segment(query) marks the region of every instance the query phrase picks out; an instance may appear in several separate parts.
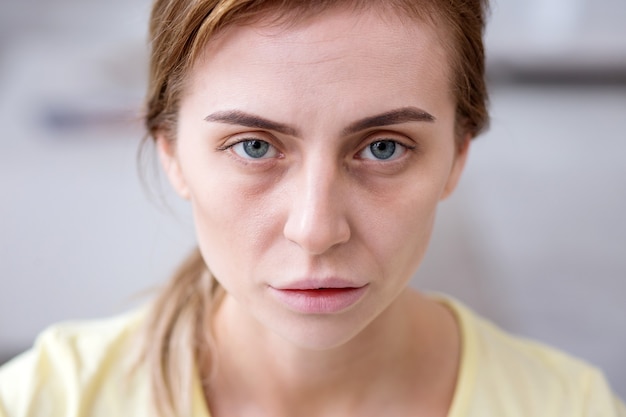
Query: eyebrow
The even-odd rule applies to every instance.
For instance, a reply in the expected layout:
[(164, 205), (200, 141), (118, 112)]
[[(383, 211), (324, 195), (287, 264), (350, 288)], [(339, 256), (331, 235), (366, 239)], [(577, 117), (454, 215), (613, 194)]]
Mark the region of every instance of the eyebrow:
[(343, 130), (343, 135), (350, 135), (370, 128), (387, 126), (409, 122), (435, 122), (435, 117), (423, 110), (413, 107), (404, 107), (376, 115), (364, 118), (353, 123)]
[[(413, 107), (404, 107), (364, 118), (352, 123), (341, 132), (345, 136), (350, 135), (370, 128), (387, 126), (409, 122), (433, 122), (437, 119), (427, 112), (423, 110)], [(252, 114), (237, 110), (228, 110), (212, 113), (204, 118), (205, 121), (213, 122), (217, 122), (254, 128), (258, 129), (271, 130), (284, 134), (294, 136), (300, 136), (299, 131), (295, 128), (286, 124), (277, 122)]]
[(229, 110), (213, 113), (205, 117), (204, 120), (211, 122), (219, 122), (234, 125), (238, 125), (253, 128), (276, 131), (283, 134), (294, 136), (299, 136), (297, 129), (285, 124), (273, 121), (251, 114), (236, 110)]

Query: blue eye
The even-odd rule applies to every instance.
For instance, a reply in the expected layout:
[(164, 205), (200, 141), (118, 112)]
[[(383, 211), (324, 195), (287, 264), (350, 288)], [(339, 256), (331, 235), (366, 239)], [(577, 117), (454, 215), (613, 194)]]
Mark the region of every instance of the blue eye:
[(278, 153), (274, 147), (267, 142), (256, 139), (251, 139), (239, 142), (232, 146), (234, 152), (240, 157), (248, 159), (262, 159), (275, 157)]
[(399, 143), (392, 140), (381, 140), (372, 143), (360, 152), (360, 158), (375, 160), (394, 160), (401, 156), (405, 148), (404, 146)]

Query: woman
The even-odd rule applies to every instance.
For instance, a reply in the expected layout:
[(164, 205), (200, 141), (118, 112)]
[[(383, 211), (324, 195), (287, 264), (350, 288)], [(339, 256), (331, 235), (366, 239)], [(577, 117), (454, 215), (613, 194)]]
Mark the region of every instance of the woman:
[(559, 352), (506, 335), (453, 301), (426, 296), (406, 287), (425, 253), (438, 203), (455, 190), (472, 140), (487, 124), (482, 37), (485, 4), (480, 1), (223, 1), (157, 0), (151, 19), (152, 55), (146, 122), (171, 185), (193, 208), (199, 251), (192, 255), (149, 310), (101, 322), (59, 326), (43, 334), (35, 348), (5, 367), (0, 374), (0, 416), (62, 415), (67, 416), (175, 415), (212, 416), (572, 416), (624, 416), (626, 412), (596, 370)]

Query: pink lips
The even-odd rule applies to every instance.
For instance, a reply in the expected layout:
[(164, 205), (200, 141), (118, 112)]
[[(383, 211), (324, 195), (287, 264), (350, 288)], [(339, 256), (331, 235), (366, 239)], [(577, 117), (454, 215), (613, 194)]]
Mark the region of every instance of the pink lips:
[(302, 281), (280, 288), (269, 287), (276, 298), (290, 309), (298, 312), (312, 314), (327, 314), (339, 312), (351, 306), (361, 299), (367, 288), (367, 285), (358, 286), (353, 283), (338, 279), (331, 279), (327, 280), (308, 280)]

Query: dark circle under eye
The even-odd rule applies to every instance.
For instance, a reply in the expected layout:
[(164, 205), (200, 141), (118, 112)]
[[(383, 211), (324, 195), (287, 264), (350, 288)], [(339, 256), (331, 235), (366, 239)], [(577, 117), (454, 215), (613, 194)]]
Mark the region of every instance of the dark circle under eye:
[(379, 141), (375, 142), (370, 145), (370, 150), (373, 156), (379, 159), (383, 160), (388, 159), (394, 155), (396, 148), (396, 142), (389, 140), (385, 140), (383, 141)]
[(271, 146), (267, 142), (259, 140), (248, 140), (243, 143), (243, 148), (246, 154), (252, 158), (261, 158), (265, 156), (268, 152)]

